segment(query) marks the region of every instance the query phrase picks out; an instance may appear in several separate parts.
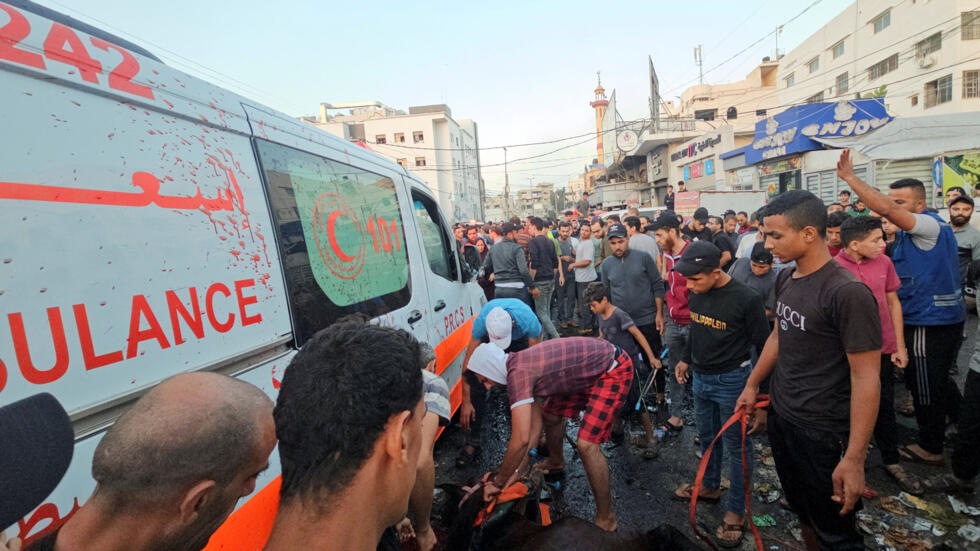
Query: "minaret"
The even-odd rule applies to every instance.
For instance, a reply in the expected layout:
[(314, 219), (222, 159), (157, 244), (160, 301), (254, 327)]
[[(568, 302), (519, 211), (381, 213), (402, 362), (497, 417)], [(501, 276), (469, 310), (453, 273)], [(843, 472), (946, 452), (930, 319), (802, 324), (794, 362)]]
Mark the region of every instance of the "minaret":
[(604, 93), (604, 89), (601, 85), (601, 76), (599, 70), (597, 72), (598, 85), (594, 92), (595, 98), (590, 105), (595, 109), (596, 115), (597, 149), (597, 161), (600, 165), (604, 164), (604, 150), (603, 141), (602, 122), (606, 108), (608, 105), (608, 101)]

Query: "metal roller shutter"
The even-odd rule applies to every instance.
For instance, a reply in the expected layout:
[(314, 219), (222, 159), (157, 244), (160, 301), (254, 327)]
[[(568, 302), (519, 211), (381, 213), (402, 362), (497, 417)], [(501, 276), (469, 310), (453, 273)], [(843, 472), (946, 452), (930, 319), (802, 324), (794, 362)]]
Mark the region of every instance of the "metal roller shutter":
[[(881, 160), (875, 161), (875, 182), (879, 190), (887, 193), (888, 187), (892, 182), (905, 178), (913, 178), (922, 181), (927, 191), (927, 205), (934, 208), (937, 202), (932, 173), (933, 158), (921, 158), (916, 159), (898, 161), (892, 160)], [(937, 203), (942, 204), (941, 198)]]

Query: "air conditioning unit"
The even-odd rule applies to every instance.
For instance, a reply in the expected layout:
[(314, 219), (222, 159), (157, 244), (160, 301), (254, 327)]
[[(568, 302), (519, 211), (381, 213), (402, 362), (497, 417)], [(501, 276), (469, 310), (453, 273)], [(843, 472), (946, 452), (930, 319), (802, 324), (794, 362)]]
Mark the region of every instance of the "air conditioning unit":
[(922, 56), (917, 58), (917, 63), (920, 68), (929, 68), (935, 64), (936, 60), (934, 56)]

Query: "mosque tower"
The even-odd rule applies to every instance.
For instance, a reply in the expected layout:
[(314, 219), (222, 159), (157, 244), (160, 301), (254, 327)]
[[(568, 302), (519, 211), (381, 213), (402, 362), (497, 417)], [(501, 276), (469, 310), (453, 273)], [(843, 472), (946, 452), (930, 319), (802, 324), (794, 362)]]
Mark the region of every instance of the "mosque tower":
[(595, 96), (594, 100), (589, 104), (595, 109), (596, 117), (597, 159), (598, 164), (604, 164), (604, 151), (602, 125), (604, 115), (609, 102), (605, 96), (604, 89), (601, 85), (601, 75), (597, 70), (598, 85), (594, 92)]

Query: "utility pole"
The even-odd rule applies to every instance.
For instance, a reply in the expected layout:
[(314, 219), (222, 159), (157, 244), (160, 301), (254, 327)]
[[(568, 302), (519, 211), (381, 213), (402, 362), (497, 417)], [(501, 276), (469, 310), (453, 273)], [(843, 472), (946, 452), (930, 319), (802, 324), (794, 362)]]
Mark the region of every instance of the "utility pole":
[(703, 45), (699, 43), (699, 47), (694, 48), (694, 54), (695, 62), (699, 68), (699, 84), (704, 85), (703, 76), (703, 60), (702, 51)]
[(503, 148), (504, 156), (505, 179), (504, 198), (504, 210), (505, 218), (508, 219), (510, 218), (510, 210), (509, 187), (509, 176), (507, 170), (507, 148), (505, 147)]

